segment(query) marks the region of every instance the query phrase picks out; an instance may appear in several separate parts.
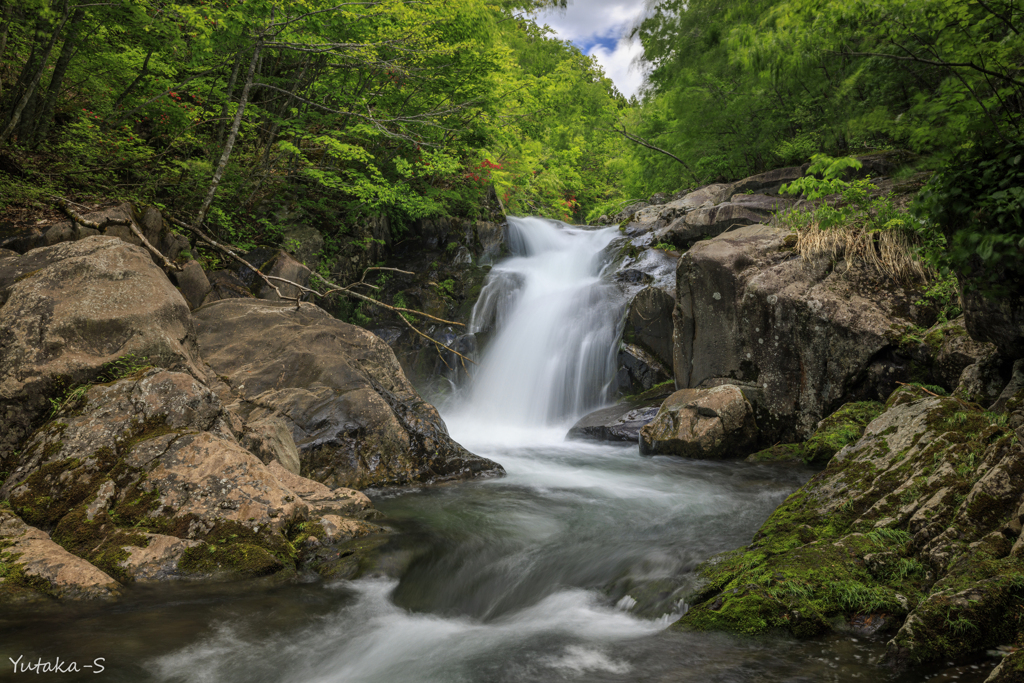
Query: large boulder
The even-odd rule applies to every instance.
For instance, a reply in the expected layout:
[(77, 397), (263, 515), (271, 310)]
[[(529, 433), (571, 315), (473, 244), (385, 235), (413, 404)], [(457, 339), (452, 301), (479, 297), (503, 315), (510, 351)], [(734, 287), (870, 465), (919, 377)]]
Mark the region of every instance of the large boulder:
[(665, 400), (654, 419), (640, 430), (640, 452), (647, 455), (668, 454), (701, 459), (716, 459), (747, 456), (758, 444), (758, 430), (754, 415), (754, 409), (743, 389), (732, 385), (722, 385), (707, 389), (683, 389), (674, 393)]
[(892, 661), (915, 663), (952, 659), (1014, 641), (1020, 634), (1019, 613), (1024, 594), (1024, 541), (1021, 536), (1024, 495), (1024, 453), (1018, 435), (987, 414), (956, 399), (932, 396), (915, 387), (904, 387), (888, 398), (887, 410), (869, 424), (860, 440), (837, 453), (826, 468), (795, 493), (765, 522), (748, 547), (713, 558), (699, 569), (706, 582), (688, 601), (693, 606), (678, 624), (684, 628), (732, 630), (752, 634), (782, 628), (799, 637), (811, 637), (836, 629), (846, 629), (851, 621), (879, 623), (892, 637), (887, 648)]
[(66, 242), (32, 251), (24, 256), (0, 259), (0, 462), (9, 457), (51, 407), (50, 400), (79, 384), (97, 379), (113, 362), (128, 357), (169, 368), (180, 368), (200, 377), (195, 332), (186, 302), (145, 250), (111, 237), (95, 236), (74, 242)]
[(122, 582), (143, 582), (222, 574), (248, 576), (270, 575), (295, 566), (295, 551), (291, 543), (298, 525), (325, 514), (356, 515), (369, 508), (369, 501), (359, 492), (327, 487), (295, 475), (274, 462), (269, 467), (235, 441), (228, 415), (216, 394), (188, 374), (152, 368), (112, 383), (92, 386), (28, 439), (0, 489), (0, 495), (24, 521), (50, 533), (57, 544)]
[(284, 251), (280, 251), (262, 267), (260, 271), (270, 278), (280, 278), (296, 284), (294, 285), (271, 279), (276, 289), (264, 283), (259, 288), (259, 298), (272, 301), (280, 301), (282, 296), (288, 298), (296, 298), (302, 296), (302, 290), (295, 286), (308, 287), (311, 277), (311, 270)]
[(665, 242), (685, 250), (700, 240), (716, 236), (742, 226), (761, 223), (769, 217), (769, 213), (756, 210), (742, 204), (727, 203), (695, 210), (676, 220), (667, 226), (655, 231), (655, 239), (660, 242)]
[(888, 281), (861, 263), (800, 258), (794, 251), (794, 238), (788, 230), (753, 224), (698, 243), (680, 258), (677, 270), (677, 304), (674, 314), (674, 373), (677, 388), (694, 388), (726, 382), (755, 385), (764, 391), (758, 407), (758, 424), (768, 442), (803, 440), (812, 433), (817, 423), (844, 403), (886, 397), (898, 381), (910, 381), (910, 359), (899, 355), (902, 331), (916, 325), (913, 303), (920, 298), (920, 293)]
[(230, 299), (206, 305), (194, 313), (203, 357), (227, 384), (225, 399), (246, 419), (259, 409), (276, 411), (288, 422), (300, 454), (302, 474), (330, 485), (360, 488), (447, 480), (503, 472), (499, 464), (471, 454), (452, 440), (435, 408), (422, 400), (405, 377), (393, 352), (382, 339), (363, 329), (339, 321), (310, 303), (297, 309), (293, 303)]

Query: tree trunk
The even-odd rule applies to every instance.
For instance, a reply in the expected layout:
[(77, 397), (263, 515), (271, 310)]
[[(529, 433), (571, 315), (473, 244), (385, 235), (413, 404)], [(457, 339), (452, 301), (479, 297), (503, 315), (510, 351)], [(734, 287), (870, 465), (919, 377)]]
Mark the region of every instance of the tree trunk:
[(216, 193), (219, 184), (227, 165), (238, 134), (259, 58), (262, 50), (263, 37), (261, 35), (255, 45), (236, 113), (234, 117), (230, 131), (207, 194), (202, 206), (195, 220), (194, 225), (198, 230), (205, 219)]
[(148, 51), (140, 72), (137, 76), (117, 98), (112, 107), (112, 111), (117, 111), (120, 106), (129, 93), (134, 89), (149, 72), (149, 65), (150, 59), (153, 53), (153, 48)]
[(231, 100), (235, 86), (242, 61), (242, 54), (240, 51), (236, 57), (229, 81), (226, 88), (224, 104), (222, 110), (221, 119), (218, 127), (217, 136), (218, 146), (222, 145), (227, 127), (227, 117)]
[(49, 84), (46, 98), (43, 104), (43, 108), (35, 118), (35, 129), (32, 135), (32, 144), (38, 144), (44, 140), (51, 125), (55, 112), (56, 104), (63, 81), (72, 59), (77, 50), (77, 42), (81, 32), (82, 19), (84, 15), (83, 9), (77, 9), (71, 19), (71, 27), (62, 47)]
[[(5, 3), (4, 6), (2, 20), (3, 25), (0, 29), (0, 63), (3, 63), (3, 56), (6, 49), (11, 21), (12, 7), (11, 3)], [(2, 100), (3, 92), (3, 83), (2, 76), (0, 76), (0, 100)]]
[(65, 6), (65, 17), (54, 30), (38, 61), (38, 66), (32, 74), (26, 83), (24, 92), (15, 107), (6, 126), (0, 134), (0, 148), (5, 144), (18, 125), (23, 112), (35, 94), (36, 89), (46, 68), (49, 56), (68, 19)]

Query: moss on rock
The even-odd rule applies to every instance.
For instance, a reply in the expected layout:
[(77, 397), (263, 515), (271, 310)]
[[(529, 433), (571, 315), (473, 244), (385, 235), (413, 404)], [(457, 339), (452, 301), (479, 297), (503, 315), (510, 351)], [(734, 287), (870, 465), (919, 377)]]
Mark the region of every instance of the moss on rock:
[(857, 441), (863, 433), (866, 426), (884, 410), (883, 404), (876, 402), (857, 402), (846, 404), (831, 415), (820, 422), (816, 431), (806, 442), (776, 445), (749, 456), (747, 460), (751, 462), (802, 462), (806, 464), (825, 464), (836, 453), (844, 447)]
[(1013, 544), (1021, 530), (1018, 506), (1024, 491), (1024, 450), (997, 417), (956, 399), (932, 396), (920, 387), (902, 387), (890, 397), (886, 410), (868, 425), (859, 441), (837, 454), (824, 469), (774, 511), (748, 547), (712, 558), (698, 570), (705, 583), (688, 600), (693, 606), (675, 628), (718, 629), (753, 634), (781, 628), (800, 638), (829, 631), (842, 621), (884, 614), (898, 632), (888, 646), (892, 659), (919, 662), (964, 655), (980, 648), (1011, 642), (1024, 631), (1024, 543)]

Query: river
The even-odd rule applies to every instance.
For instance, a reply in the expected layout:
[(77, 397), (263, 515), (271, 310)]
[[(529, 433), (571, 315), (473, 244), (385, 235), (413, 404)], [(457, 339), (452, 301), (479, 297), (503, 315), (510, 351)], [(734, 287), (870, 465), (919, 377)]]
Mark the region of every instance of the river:
[[(637, 446), (564, 441), (564, 434), (574, 418), (611, 400), (622, 302), (607, 279), (607, 249), (615, 230), (588, 231), (538, 220), (515, 222), (512, 242), (516, 255), (494, 268), (473, 318), (472, 329), (495, 335), (471, 385), (443, 409), (452, 435), (471, 450), (503, 464), (508, 474), (503, 478), (372, 494), (375, 502), (398, 532), (383, 550), (378, 569), (355, 581), (136, 587), (117, 605), (68, 607), (58, 612), (0, 613), (0, 681), (11, 675), (6, 657), (99, 663), (104, 672), (63, 675), (51, 680), (201, 683), (541, 683), (549, 681), (731, 683), (960, 680), (981, 683), (993, 666), (992, 661), (942, 665), (897, 674), (880, 665), (885, 644), (848, 633), (802, 643), (780, 634), (759, 638), (673, 631), (667, 627), (687, 608), (683, 599), (696, 580), (695, 567), (713, 554), (744, 545), (775, 508), (813, 473), (808, 470), (639, 455)], [(21, 674), (11, 680), (48, 678)]]

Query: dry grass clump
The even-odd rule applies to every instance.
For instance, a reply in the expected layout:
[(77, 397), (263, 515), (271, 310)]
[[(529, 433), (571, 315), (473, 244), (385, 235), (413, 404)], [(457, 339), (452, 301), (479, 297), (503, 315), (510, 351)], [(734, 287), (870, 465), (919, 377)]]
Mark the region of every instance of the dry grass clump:
[(808, 226), (798, 230), (796, 249), (802, 258), (809, 260), (817, 257), (826, 256), (835, 262), (844, 259), (849, 263), (859, 261), (873, 267), (881, 273), (899, 282), (928, 281), (935, 275), (916, 256), (917, 241), (914, 236), (901, 229), (879, 230), (864, 230), (858, 226), (838, 227), (826, 230), (820, 229), (815, 222)]

